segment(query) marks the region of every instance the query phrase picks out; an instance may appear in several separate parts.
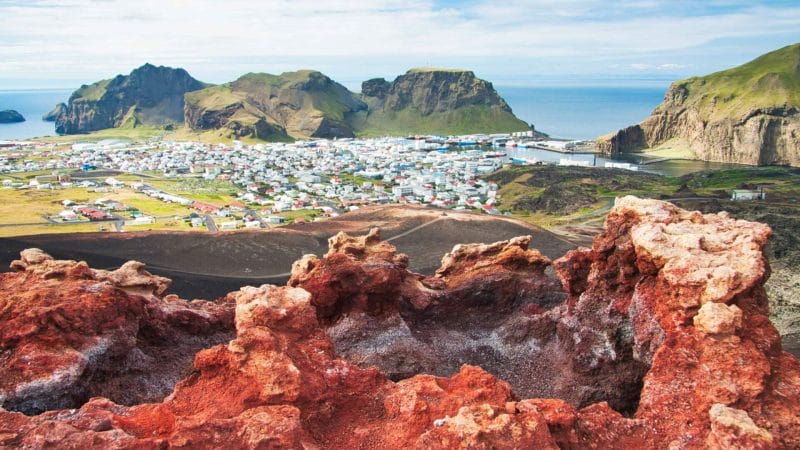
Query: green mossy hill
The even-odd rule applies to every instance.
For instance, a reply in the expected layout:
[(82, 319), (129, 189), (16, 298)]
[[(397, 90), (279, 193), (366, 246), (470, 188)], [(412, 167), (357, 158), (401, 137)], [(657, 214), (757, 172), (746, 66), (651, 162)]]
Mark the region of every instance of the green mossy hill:
[(406, 134), (415, 133), (458, 134), (524, 131), (530, 129), (529, 125), (515, 116), (509, 106), (497, 93), (490, 82), (477, 78), (473, 72), (465, 70), (450, 69), (416, 68), (390, 82), (379, 78), (366, 81), (362, 85), (362, 96), (369, 105), (369, 110), (355, 125), (360, 135)]
[(134, 70), (128, 75), (119, 75), (114, 78), (82, 86), (72, 94), (67, 104), (55, 117), (56, 131), (60, 134), (70, 134), (85, 133), (102, 129), (141, 125), (154, 126), (176, 125), (183, 123), (184, 93), (204, 88), (205, 84), (191, 77), (185, 70), (146, 64)]
[(232, 82), (186, 94), (185, 119), (186, 125), (196, 131), (228, 129), (231, 137), (250, 137), (265, 140), (318, 137), (330, 138), (355, 136), (349, 122), (352, 115), (367, 108), (366, 104), (343, 86), (318, 71), (304, 70), (276, 75), (261, 73), (249, 73)]
[(763, 55), (743, 65), (701, 77), (696, 77), (674, 83), (668, 96), (680, 100), (684, 96), (683, 105), (697, 105), (699, 111), (704, 119), (712, 121), (727, 117), (742, 116), (755, 109), (800, 107), (800, 44), (795, 44)]
[(18, 112), (14, 110), (4, 110), (0, 112), (0, 123), (14, 123), (25, 122), (26, 119)]
[(800, 165), (800, 44), (794, 44), (763, 55), (741, 66), (707, 75), (674, 82), (667, 91), (663, 102), (642, 122), (598, 139), (598, 148), (607, 153), (617, 153), (655, 147), (672, 139), (677, 139), (690, 148), (699, 159), (714, 161), (762, 165), (771, 164)]

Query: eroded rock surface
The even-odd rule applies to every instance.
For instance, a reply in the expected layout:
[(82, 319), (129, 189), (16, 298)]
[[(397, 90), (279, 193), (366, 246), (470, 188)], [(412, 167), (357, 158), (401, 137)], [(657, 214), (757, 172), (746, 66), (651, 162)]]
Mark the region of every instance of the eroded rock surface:
[[(559, 279), (549, 276), (550, 261), (529, 246), (527, 237), (486, 245), (457, 246), (434, 276), (426, 277), (407, 271), (407, 259), (375, 233), (355, 238), (342, 234), (331, 239), (331, 250), (322, 258), (307, 256), (294, 265), (289, 286), (246, 287), (207, 307), (214, 309), (235, 302), (235, 340), (197, 352), (192, 370), (162, 402), (124, 406), (104, 398), (93, 398), (78, 409), (45, 412), (34, 417), (0, 409), (0, 446), (38, 448), (50, 446), (136, 448), (172, 447), (215, 448), (793, 448), (800, 446), (800, 363), (781, 349), (779, 336), (769, 321), (763, 284), (769, 272), (762, 250), (771, 231), (765, 225), (684, 211), (665, 202), (620, 198), (591, 249), (579, 249), (552, 263)], [(16, 341), (3, 334), (2, 378), (24, 383), (37, 380), (8, 366), (9, 355), (22, 355), (27, 347), (79, 352), (117, 323), (148, 322), (149, 310), (163, 311), (159, 279), (148, 279), (140, 265), (129, 265), (130, 275), (113, 277), (77, 263), (54, 261), (38, 252), (27, 252), (16, 266), (21, 272), (2, 278), (2, 331), (17, 329)], [(85, 323), (106, 316), (89, 330), (76, 330), (77, 319), (50, 326), (11, 326), (9, 311), (29, 311), (30, 322), (43, 323), (45, 305), (78, 303)], [(197, 312), (198, 305), (176, 300), (185, 325), (214, 314)], [(38, 378), (56, 378), (72, 361), (41, 364)], [(112, 280), (131, 280), (126, 287), (117, 287)], [(105, 306), (113, 291), (114, 308)]]
[(192, 370), (192, 355), (199, 350), (229, 340), (233, 334), (233, 302), (184, 301), (172, 295), (162, 296), (171, 281), (146, 272), (142, 263), (131, 261), (114, 271), (92, 270), (83, 262), (56, 260), (38, 249), (27, 249), (11, 267), (18, 272), (0, 274), (0, 406), (30, 414), (53, 409), (79, 406), (93, 396), (105, 396), (124, 405), (160, 400), (171, 392), (175, 384)]

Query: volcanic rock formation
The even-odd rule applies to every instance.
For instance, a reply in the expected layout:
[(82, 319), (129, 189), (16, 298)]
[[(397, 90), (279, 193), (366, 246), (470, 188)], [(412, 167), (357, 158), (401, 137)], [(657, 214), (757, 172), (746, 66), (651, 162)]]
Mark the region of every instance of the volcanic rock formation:
[(597, 139), (597, 145), (600, 150), (611, 154), (653, 147), (669, 142), (688, 147), (698, 159), (713, 161), (758, 165), (781, 164), (800, 166), (800, 44), (795, 44), (769, 53), (741, 66), (702, 77), (697, 77), (674, 82), (665, 94), (664, 101), (642, 122)]
[(53, 108), (53, 109), (46, 113), (42, 117), (42, 121), (55, 122), (59, 115), (67, 113), (67, 105), (64, 103), (57, 103)]
[(83, 86), (72, 94), (65, 109), (55, 117), (56, 132), (60, 134), (86, 133), (92, 131), (109, 128), (122, 127), (175, 125), (183, 123), (184, 94), (205, 87), (203, 83), (193, 78), (183, 69), (144, 64), (127, 75), (119, 75), (114, 78)]
[(444, 133), (455, 134), (522, 131), (530, 130), (530, 126), (515, 116), (507, 103), (495, 90), (491, 83), (475, 76), (473, 71), (419, 68), (410, 70), (390, 83), (382, 78), (368, 80), (362, 83), (362, 94), (369, 107), (363, 122), (357, 122), (357, 128), (363, 133), (374, 135), (416, 133)]
[(210, 87), (186, 95), (185, 124), (195, 131), (228, 129), (237, 137), (248, 137), (266, 140), (315, 137), (326, 138), (353, 137), (353, 131), (348, 121), (352, 114), (366, 108), (365, 104), (343, 86), (318, 71), (305, 70), (274, 75), (261, 73), (249, 73), (230, 83)]
[[(572, 251), (552, 264), (559, 280), (548, 275), (551, 262), (529, 246), (527, 237), (486, 245), (474, 244), (455, 247), (435, 275), (427, 277), (407, 271), (408, 260), (374, 231), (364, 237), (335, 236), (325, 257), (307, 256), (294, 264), (289, 286), (246, 287), (207, 305), (162, 296), (165, 280), (147, 274), (137, 262), (113, 272), (93, 271), (79, 262), (55, 261), (38, 251), (25, 251), (15, 273), (0, 277), (1, 359), (0, 445), (25, 448), (65, 447), (320, 448), (795, 448), (800, 447), (800, 363), (781, 349), (780, 338), (768, 319), (763, 284), (769, 272), (762, 250), (771, 231), (765, 225), (681, 210), (666, 202), (620, 198), (592, 247)], [(193, 367), (162, 402), (154, 396), (122, 405), (115, 399), (55, 396), (80, 384), (91, 391), (95, 379), (107, 384), (137, 368), (124, 364), (96, 379), (81, 374), (105, 370), (111, 358), (128, 361), (138, 348), (144, 353), (159, 342), (224, 331), (234, 302), (236, 338), (198, 352)], [(78, 408), (23, 415), (60, 407)]]

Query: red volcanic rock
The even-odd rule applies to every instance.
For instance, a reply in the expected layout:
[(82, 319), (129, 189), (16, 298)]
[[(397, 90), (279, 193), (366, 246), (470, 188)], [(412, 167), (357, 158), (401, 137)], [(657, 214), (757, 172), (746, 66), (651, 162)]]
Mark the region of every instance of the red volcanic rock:
[[(779, 336), (769, 321), (763, 283), (769, 272), (762, 251), (770, 232), (766, 226), (715, 215), (691, 214), (666, 203), (627, 197), (618, 201), (591, 249), (578, 249), (552, 264), (561, 282), (544, 270), (551, 264), (521, 238), (489, 245), (460, 246), (444, 258), (443, 268), (430, 278), (407, 271), (407, 259), (372, 231), (367, 237), (335, 236), (325, 258), (305, 257), (294, 265), (289, 287), (247, 287), (205, 307), (159, 294), (162, 283), (133, 264), (117, 275), (92, 270), (79, 263), (54, 261), (39, 252), (26, 252), (15, 267), (23, 272), (2, 276), (2, 373), (5, 411), (0, 409), (0, 447), (220, 448), (797, 448), (800, 444), (800, 363), (781, 349)], [(236, 338), (196, 353), (193, 370), (162, 401), (125, 406), (104, 398), (93, 398), (77, 409), (48, 411), (31, 417), (18, 413), (27, 397), (51, 409), (62, 405), (54, 399), (81, 380), (89, 387), (97, 378), (66, 375), (102, 366), (105, 355), (130, 355), (154, 334), (168, 341), (172, 330), (203, 335), (225, 321), (213, 322), (234, 301)], [(111, 342), (103, 352), (95, 349), (102, 338)], [(39, 367), (24, 364), (38, 357)]]
[(191, 370), (191, 355), (201, 348), (230, 338), (233, 314), (232, 306), (202, 301), (188, 302), (173, 296), (161, 297), (170, 280), (149, 274), (139, 262), (128, 262), (116, 271), (91, 270), (84, 262), (57, 261), (37, 248), (22, 251), (21, 258), (11, 264), (17, 272), (0, 275), (0, 385), (0, 405), (29, 413), (78, 405), (95, 395), (102, 395), (127, 404), (161, 399), (170, 392), (177, 381)]

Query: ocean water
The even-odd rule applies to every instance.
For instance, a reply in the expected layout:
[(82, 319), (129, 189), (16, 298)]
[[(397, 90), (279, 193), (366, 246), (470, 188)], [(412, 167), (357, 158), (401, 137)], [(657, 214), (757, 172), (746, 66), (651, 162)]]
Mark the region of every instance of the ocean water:
[(52, 135), (54, 134), (54, 123), (41, 120), (42, 115), (48, 112), (59, 102), (66, 102), (71, 94), (72, 90), (40, 90), (6, 91), (0, 90), (0, 110), (16, 110), (27, 120), (21, 123), (11, 124), (0, 124), (0, 140), (7, 140), (24, 139)]
[[(497, 91), (504, 97), (518, 117), (535, 125), (536, 129), (560, 138), (591, 139), (643, 120), (660, 103), (667, 86), (661, 87), (518, 87), (496, 86)], [(52, 109), (57, 102), (67, 102), (71, 90), (44, 90), (0, 91), (0, 110), (16, 109), (28, 120), (19, 124), (0, 124), (0, 139), (23, 139), (54, 134), (54, 123), (41, 121), (41, 116)]]
[(570, 87), (512, 87), (496, 86), (495, 88), (511, 107), (516, 116), (529, 123), (533, 123), (536, 129), (557, 138), (582, 139), (591, 139), (639, 122), (646, 118), (661, 101), (668, 86), (659, 87), (590, 87), (586, 86)]

